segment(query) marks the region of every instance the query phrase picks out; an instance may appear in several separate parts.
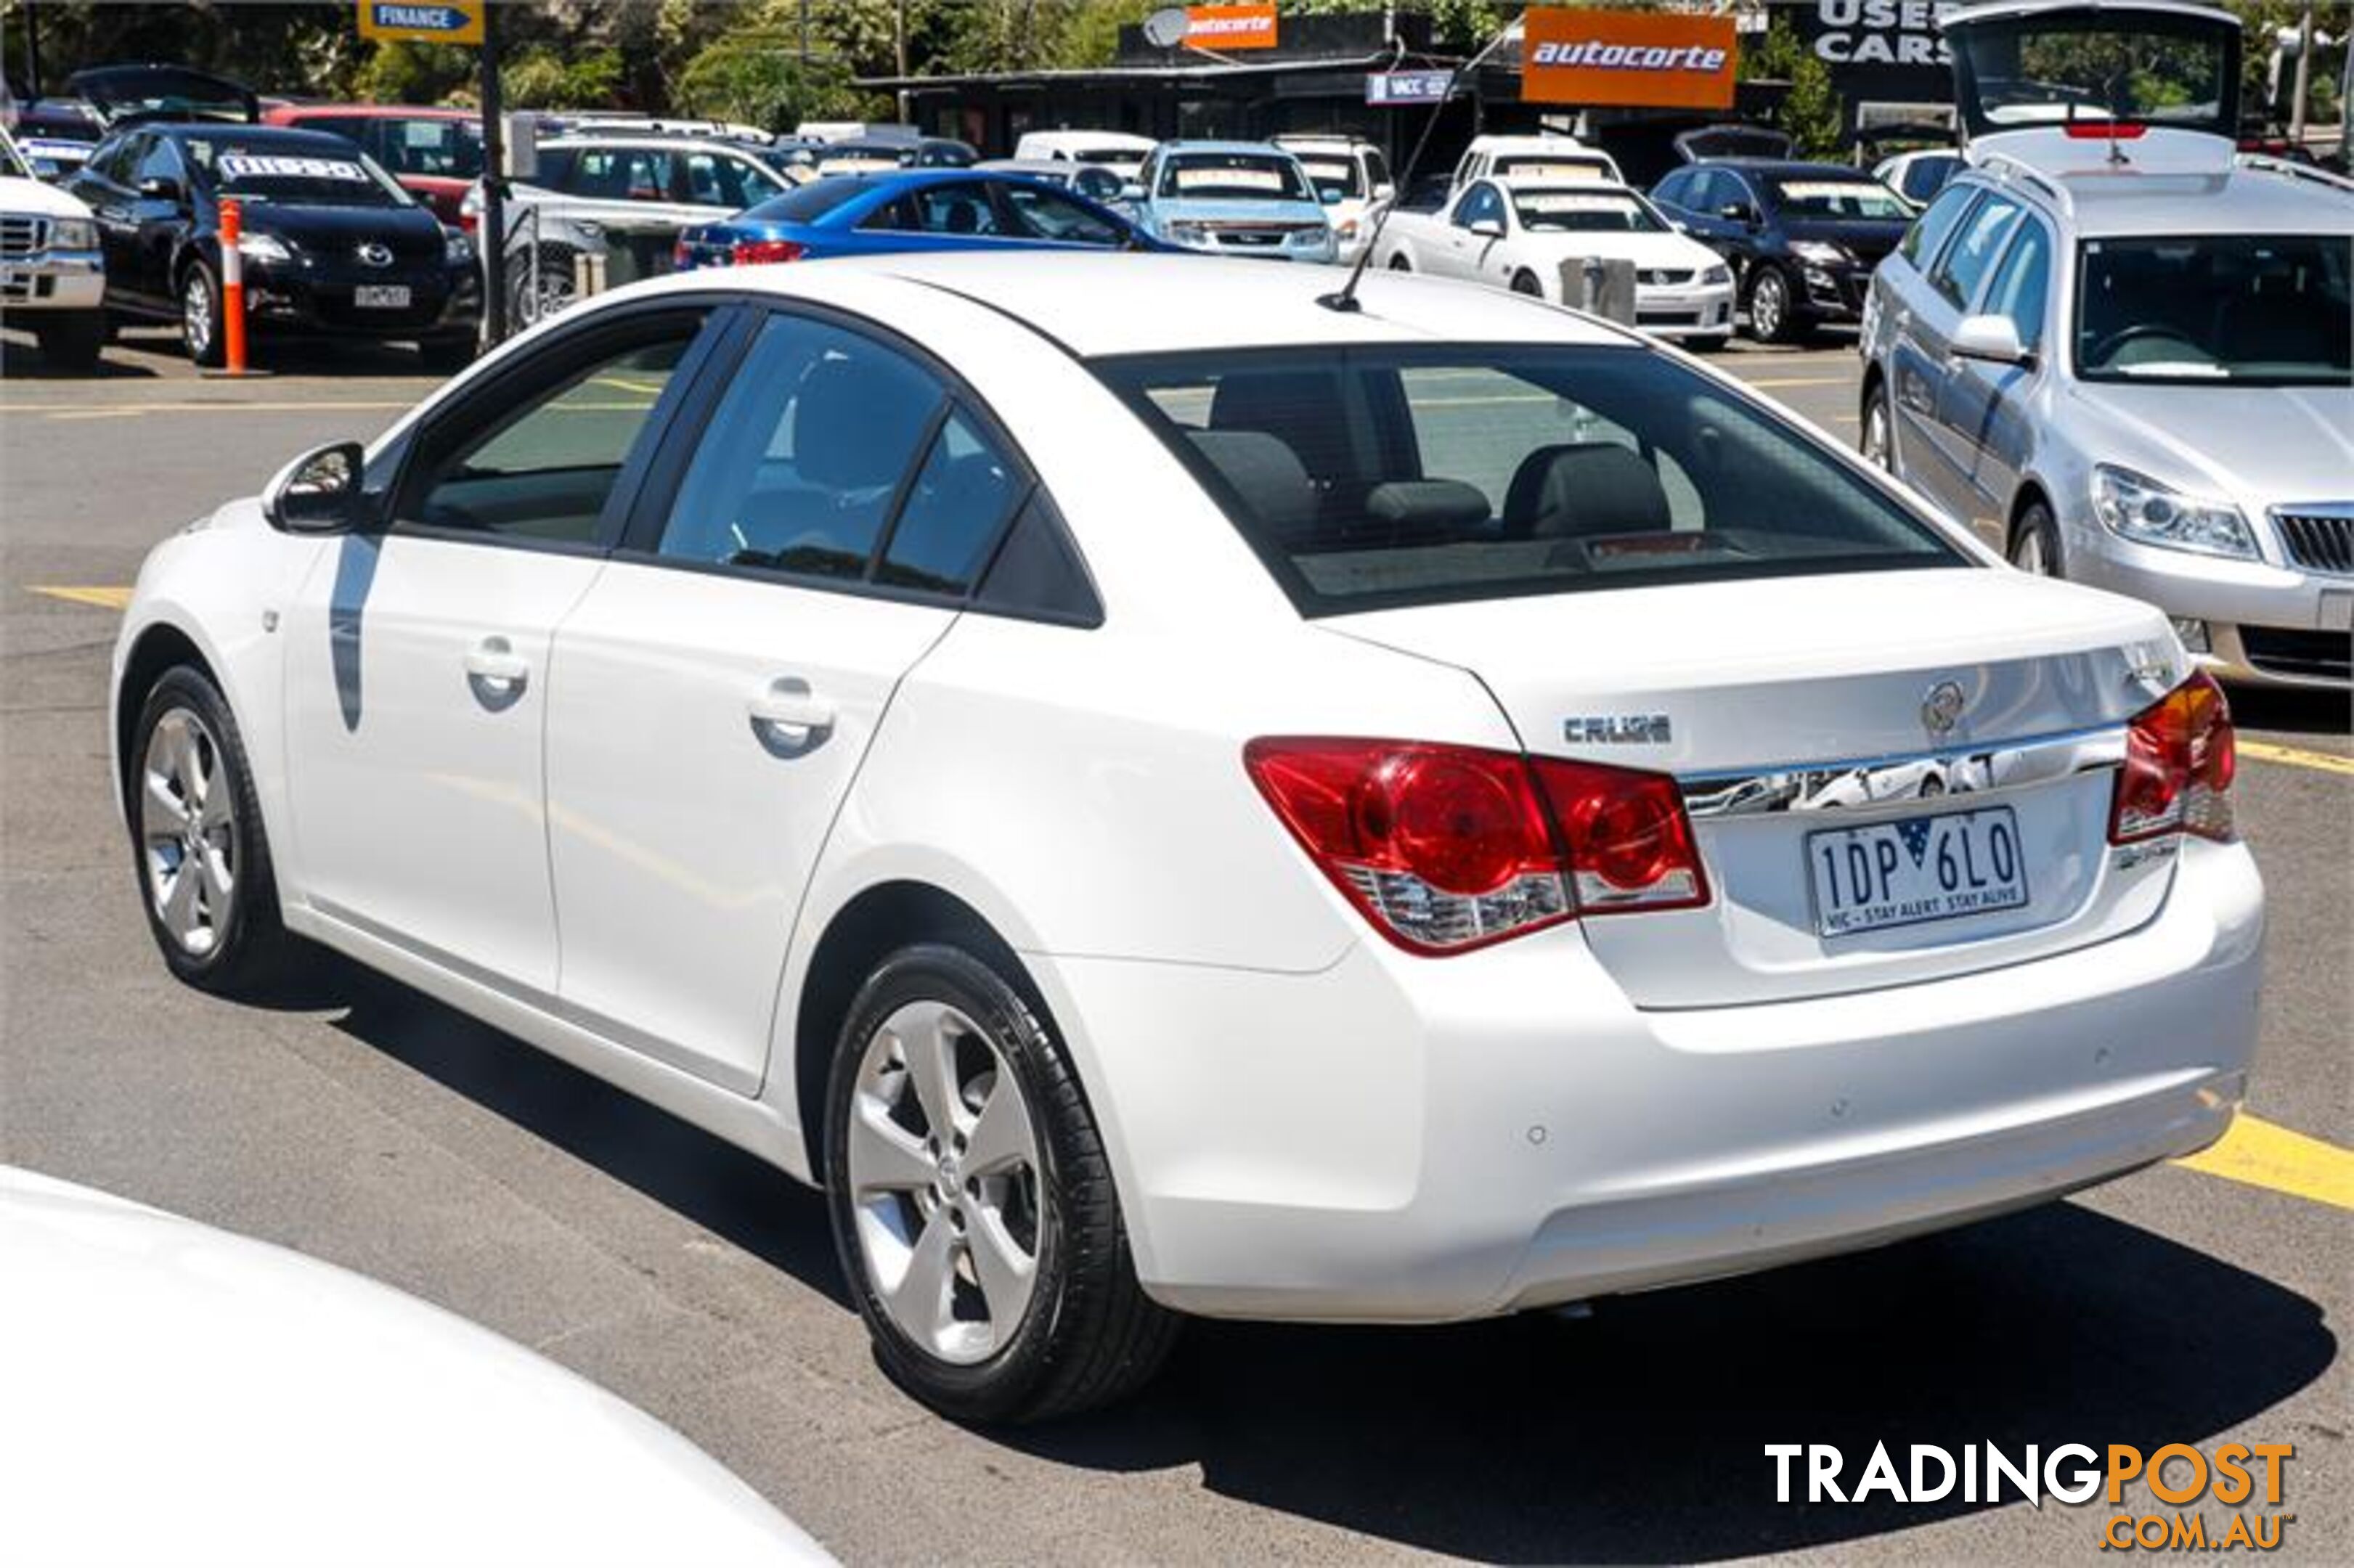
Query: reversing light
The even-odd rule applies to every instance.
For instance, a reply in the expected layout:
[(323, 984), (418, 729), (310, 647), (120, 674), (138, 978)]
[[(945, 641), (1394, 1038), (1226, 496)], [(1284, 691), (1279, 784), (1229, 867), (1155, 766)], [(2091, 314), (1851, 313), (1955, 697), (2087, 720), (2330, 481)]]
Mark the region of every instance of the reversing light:
[(2201, 672), (2135, 716), (2127, 729), (2127, 756), (2115, 783), (2109, 840), (2122, 845), (2181, 832), (2222, 842), (2234, 836), (2233, 813), (2229, 793), (2236, 770), (2235, 736), (2224, 694), (2212, 677)]
[(1257, 788), (1319, 868), (1386, 938), (1413, 952), (1437, 954), (1463, 951), (1583, 916), (1706, 904), (1708, 888), (1676, 784), (1665, 775), (1462, 747), (1384, 740), (1281, 737), (1253, 740), (1245, 749), (1246, 767)]

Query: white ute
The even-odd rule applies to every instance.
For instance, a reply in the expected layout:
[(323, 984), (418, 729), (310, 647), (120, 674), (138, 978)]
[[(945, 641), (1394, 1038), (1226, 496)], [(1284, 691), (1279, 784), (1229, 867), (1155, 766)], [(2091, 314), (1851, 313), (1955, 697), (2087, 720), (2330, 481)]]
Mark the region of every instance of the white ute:
[(35, 178), (5, 130), (0, 128), (0, 318), (36, 335), (45, 359), (55, 368), (87, 369), (97, 362), (105, 341), (104, 270), (97, 227), (90, 208), (78, 198)]
[(1468, 1319), (1773, 1266), (2029, 1205), (2215, 1140), (2242, 1100), (2256, 1026), (2263, 889), (2232, 821), (2230, 718), (2155, 609), (2010, 569), (1888, 479), (1739, 385), (1628, 331), (1503, 293), (1369, 270), (1344, 302), (1332, 271), (1198, 256), (895, 255), (676, 276), (603, 294), (496, 352), (376, 441), (323, 448), (149, 555), (120, 632), (112, 736), (142, 906), (175, 975), (228, 992), (323, 941), (826, 1187), (846, 1280), (891, 1376), (964, 1419), (1036, 1419), (1117, 1398), (1152, 1373), (1183, 1314), (1405, 1322)]

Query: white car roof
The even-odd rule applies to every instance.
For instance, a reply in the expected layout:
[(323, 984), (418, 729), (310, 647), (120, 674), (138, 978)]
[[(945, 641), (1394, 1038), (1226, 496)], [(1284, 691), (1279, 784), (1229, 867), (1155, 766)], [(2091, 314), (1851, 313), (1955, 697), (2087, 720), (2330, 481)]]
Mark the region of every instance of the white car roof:
[(1607, 155), (1575, 136), (1559, 132), (1547, 132), (1539, 134), (1488, 134), (1474, 137), (1468, 150), (1473, 153), (1566, 152), (1573, 151), (1587, 153), (1598, 157)]
[(1018, 142), (1049, 147), (1090, 147), (1148, 152), (1157, 144), (1154, 139), (1132, 133), (1110, 131), (1058, 129), (1025, 132)]
[[(1206, 257), (1030, 252), (1000, 255), (971, 253), (901, 254), (831, 260), (807, 265), (742, 270), (724, 280), (732, 286), (826, 300), (839, 280), (844, 295), (856, 291), (879, 304), (871, 286), (880, 281), (907, 290), (952, 293), (1029, 327), (1082, 358), (1213, 348), (1394, 343), (1545, 343), (1640, 345), (1632, 333), (1499, 291), (1373, 270), (1361, 280), (1358, 313), (1337, 312), (1316, 302), (1341, 287), (1347, 275), (1338, 269)], [(710, 274), (690, 271), (635, 288), (709, 288)]]

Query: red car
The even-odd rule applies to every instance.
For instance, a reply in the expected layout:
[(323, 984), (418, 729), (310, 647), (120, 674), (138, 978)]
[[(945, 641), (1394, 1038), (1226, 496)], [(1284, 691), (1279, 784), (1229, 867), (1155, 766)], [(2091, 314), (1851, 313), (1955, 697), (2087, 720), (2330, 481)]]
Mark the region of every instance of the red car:
[(262, 116), (266, 123), (333, 132), (355, 142), (448, 225), (461, 225), (460, 205), (468, 187), (483, 171), (483, 145), (479, 115), (469, 110), (397, 105), (290, 103), (270, 106)]

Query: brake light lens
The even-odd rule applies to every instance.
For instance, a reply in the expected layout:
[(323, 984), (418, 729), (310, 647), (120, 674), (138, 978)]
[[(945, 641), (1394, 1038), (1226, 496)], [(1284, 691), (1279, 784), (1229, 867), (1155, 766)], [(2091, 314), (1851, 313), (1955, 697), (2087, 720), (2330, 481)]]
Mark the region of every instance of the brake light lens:
[(2070, 121), (2064, 127), (2066, 135), (2072, 139), (2105, 141), (2126, 141), (2141, 139), (2148, 128), (2143, 123), (2121, 121)]
[(2235, 736), (2224, 694), (2212, 677), (2201, 672), (2137, 715), (2128, 726), (2126, 757), (2114, 787), (2110, 841), (2120, 845), (2179, 832), (2224, 842), (2234, 836), (2233, 813), (2229, 793), (2236, 770)]
[(1461, 747), (1378, 740), (1279, 737), (1253, 740), (1245, 749), (1246, 768), (1276, 813), (1318, 866), (1386, 938), (1411, 951), (1457, 953), (1589, 914), (1705, 904), (1709, 895), (1674, 780), (1661, 775)]
[(806, 246), (791, 240), (772, 238), (736, 241), (730, 248), (730, 263), (736, 265), (749, 265), (798, 260), (805, 254)]

